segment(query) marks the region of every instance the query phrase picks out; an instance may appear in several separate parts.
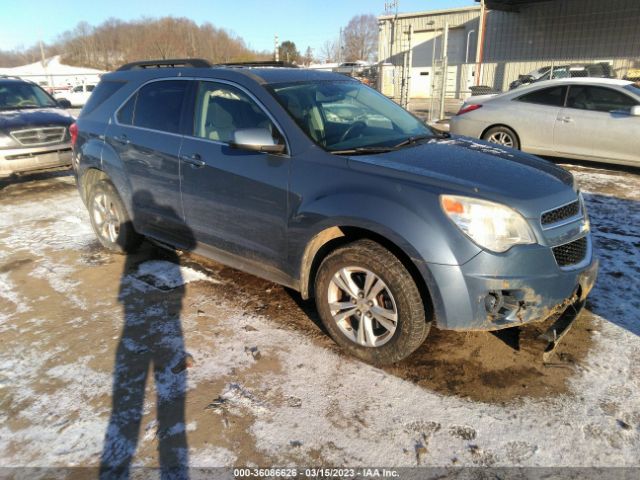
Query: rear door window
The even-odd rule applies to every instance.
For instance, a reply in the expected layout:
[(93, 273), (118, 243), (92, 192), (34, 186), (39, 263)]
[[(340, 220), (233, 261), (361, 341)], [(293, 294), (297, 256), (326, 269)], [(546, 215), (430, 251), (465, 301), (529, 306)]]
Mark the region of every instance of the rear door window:
[(629, 112), (632, 107), (639, 104), (629, 96), (623, 93), (613, 89), (605, 87), (588, 86), (578, 85), (571, 85), (567, 101), (567, 107), (571, 108), (602, 112), (624, 111)]
[(516, 99), (522, 102), (548, 106), (561, 107), (563, 106), (566, 92), (566, 86), (557, 86), (553, 87), (545, 88), (531, 92), (519, 97)]
[(179, 133), (180, 121), (185, 95), (187, 90), (188, 82), (180, 80), (155, 81), (142, 87), (137, 94), (137, 99), (133, 113), (133, 125), (140, 127), (172, 133)]

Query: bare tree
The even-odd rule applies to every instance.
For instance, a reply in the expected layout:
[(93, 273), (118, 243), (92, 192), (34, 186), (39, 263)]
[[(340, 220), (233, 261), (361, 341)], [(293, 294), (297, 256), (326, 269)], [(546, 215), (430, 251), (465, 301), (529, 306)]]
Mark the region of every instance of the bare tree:
[(308, 46), (303, 57), (303, 61), (306, 66), (310, 65), (314, 60), (313, 53), (313, 49), (309, 46)]
[(343, 47), (344, 59), (347, 61), (354, 61), (358, 60), (371, 61), (375, 60), (377, 56), (378, 28), (378, 22), (374, 15), (368, 14), (354, 16), (343, 30)]
[(336, 41), (326, 40), (322, 46), (320, 52), (320, 56), (324, 61), (326, 63), (335, 62), (338, 58), (338, 45)]
[[(161, 58), (202, 57), (216, 63), (236, 61), (265, 60), (271, 58), (268, 52), (257, 52), (248, 48), (242, 39), (223, 29), (217, 28), (209, 23), (199, 25), (187, 18), (164, 17), (157, 19), (147, 18), (126, 22), (111, 18), (94, 27), (85, 22), (80, 22), (73, 30), (62, 33), (54, 43), (45, 47), (45, 54), (49, 56), (57, 54), (63, 55), (63, 61), (69, 64), (110, 70), (126, 62), (144, 59)], [(40, 48), (36, 45), (29, 48), (20, 48), (13, 51), (0, 51), (0, 66), (8, 67), (34, 62), (40, 59)]]

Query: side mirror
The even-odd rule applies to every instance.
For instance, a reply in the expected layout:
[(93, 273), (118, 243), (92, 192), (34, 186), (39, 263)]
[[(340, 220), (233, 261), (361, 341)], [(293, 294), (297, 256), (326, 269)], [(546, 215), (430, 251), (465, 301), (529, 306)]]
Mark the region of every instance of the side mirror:
[(631, 107), (630, 112), (629, 111), (630, 116), (640, 116), (640, 105), (636, 105), (636, 106)]
[(234, 141), (230, 143), (230, 146), (237, 149), (270, 153), (283, 153), (286, 148), (284, 144), (279, 144), (275, 142), (271, 133), (268, 129), (262, 128), (250, 128), (246, 129), (239, 129), (234, 134)]
[(60, 107), (60, 108), (67, 109), (71, 108), (72, 106), (70, 101), (66, 99), (58, 99), (57, 102)]

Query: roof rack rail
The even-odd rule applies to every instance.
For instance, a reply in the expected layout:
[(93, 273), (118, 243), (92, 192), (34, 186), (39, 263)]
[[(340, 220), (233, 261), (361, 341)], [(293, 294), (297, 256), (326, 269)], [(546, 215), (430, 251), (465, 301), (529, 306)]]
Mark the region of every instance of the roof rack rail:
[(282, 61), (271, 61), (261, 61), (239, 62), (232, 62), (217, 64), (214, 65), (214, 67), (235, 67), (239, 68), (246, 67), (244, 68), (259, 67), (267, 67), (290, 68), (300, 68), (295, 64), (291, 63)]
[(118, 71), (122, 71), (155, 68), (176, 68), (180, 67), (201, 68), (209, 68), (212, 66), (210, 62), (206, 60), (197, 58), (191, 58), (189, 59), (172, 59), (150, 60), (131, 62), (123, 65), (116, 70)]

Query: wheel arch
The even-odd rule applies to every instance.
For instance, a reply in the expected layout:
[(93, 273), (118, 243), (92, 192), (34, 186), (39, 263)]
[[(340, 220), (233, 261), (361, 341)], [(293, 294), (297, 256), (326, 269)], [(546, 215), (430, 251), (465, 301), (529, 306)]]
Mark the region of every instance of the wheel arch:
[(433, 319), (434, 301), (432, 297), (432, 292), (419, 268), (412, 259), (412, 255), (399, 245), (398, 240), (390, 240), (389, 236), (364, 227), (344, 224), (326, 228), (318, 233), (308, 242), (303, 255), (300, 268), (300, 293), (304, 299), (310, 299), (314, 294), (313, 289), (316, 274), (322, 262), (331, 252), (344, 245), (360, 239), (369, 239), (381, 245), (395, 255), (407, 270), (418, 287), (424, 306), (427, 319)]

